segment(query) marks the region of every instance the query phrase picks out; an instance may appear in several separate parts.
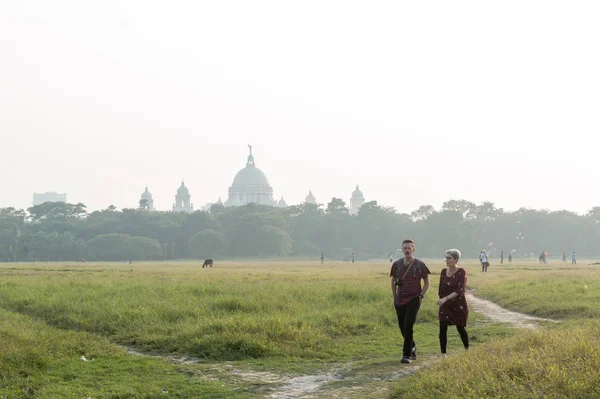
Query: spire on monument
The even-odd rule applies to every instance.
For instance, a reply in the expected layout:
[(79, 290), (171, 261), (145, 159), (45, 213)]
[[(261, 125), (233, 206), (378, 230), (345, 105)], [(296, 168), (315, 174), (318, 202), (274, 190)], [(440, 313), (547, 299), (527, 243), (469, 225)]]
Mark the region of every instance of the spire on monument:
[(278, 207), (284, 208), (288, 206), (286, 202), (283, 197), (282, 195), (281, 198), (278, 202), (278, 204), (277, 202)]
[(316, 199), (312, 193), (312, 190), (309, 190), (309, 194), (305, 197), (305, 202), (307, 203), (314, 204), (318, 203), (316, 201)]

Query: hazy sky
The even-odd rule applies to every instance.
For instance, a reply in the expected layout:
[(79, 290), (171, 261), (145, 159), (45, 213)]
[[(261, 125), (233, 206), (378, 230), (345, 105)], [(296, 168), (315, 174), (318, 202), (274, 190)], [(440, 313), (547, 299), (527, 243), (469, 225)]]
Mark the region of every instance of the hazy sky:
[(268, 177), (276, 199), (283, 196), (289, 205), (301, 202), (311, 188), (319, 203), (327, 203), (334, 195), (347, 201), (358, 183), (366, 198), (408, 213), (424, 203), (439, 207), (447, 199), (489, 200), (508, 210), (526, 207), (583, 211), (600, 204), (598, 139), (600, 131), (600, 3), (596, 1), (372, 1), (78, 1), (0, 1), (0, 119), (2, 188), (0, 206), (31, 207), (32, 192), (67, 192), (69, 202), (84, 202), (91, 211), (113, 204), (119, 208), (136, 206), (147, 184), (158, 209), (170, 209), (182, 177), (189, 188), (195, 208), (226, 196), (236, 172), (245, 166), (249, 143), (253, 145), (256, 164)]

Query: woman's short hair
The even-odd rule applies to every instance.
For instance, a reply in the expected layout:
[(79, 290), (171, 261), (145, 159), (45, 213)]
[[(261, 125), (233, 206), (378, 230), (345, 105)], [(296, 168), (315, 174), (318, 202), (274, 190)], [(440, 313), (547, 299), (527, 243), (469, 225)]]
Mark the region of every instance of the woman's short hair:
[(450, 255), (454, 259), (457, 261), (460, 259), (461, 255), (461, 254), (460, 250), (456, 249), (447, 249), (445, 253)]

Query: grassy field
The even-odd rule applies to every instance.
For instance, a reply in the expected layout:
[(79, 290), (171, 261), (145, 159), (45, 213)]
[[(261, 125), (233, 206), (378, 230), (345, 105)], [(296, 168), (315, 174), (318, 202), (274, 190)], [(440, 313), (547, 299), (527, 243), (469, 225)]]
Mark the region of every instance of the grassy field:
[[(295, 376), (333, 373), (340, 378), (321, 390), (318, 397), (327, 397), (327, 392), (343, 392), (341, 397), (416, 397), (439, 397), (440, 392), (451, 392), (444, 397), (523, 397), (544, 397), (558, 391), (569, 397), (581, 397), (580, 392), (599, 394), (591, 389), (593, 370), (598, 371), (598, 324), (593, 320), (600, 305), (599, 266), (570, 266), (517, 263), (500, 267), (493, 264), (489, 273), (480, 273), (478, 263), (464, 263), (469, 273), (469, 289), (510, 309), (570, 321), (547, 331), (521, 333), (507, 325), (487, 323), (482, 316), (472, 312), (469, 324), (472, 350), (464, 354), (455, 330), (449, 332), (450, 357), (442, 362), (435, 361), (438, 351), (436, 293), (441, 261), (430, 262), (432, 287), (423, 304), (415, 330), (421, 358), (414, 364), (429, 365), (416, 375), (398, 380), (411, 369), (399, 363), (401, 339), (392, 305), (388, 262), (343, 263), (267, 262), (218, 262), (215, 268), (203, 270), (197, 262), (121, 264), (113, 263), (80, 263), (0, 264), (0, 397), (15, 398), (146, 398), (167, 397), (190, 398), (233, 398), (268, 397)], [(158, 356), (141, 356), (128, 353), (127, 349)], [(568, 375), (570, 383), (558, 381)], [(184, 355), (190, 362), (176, 360)]]

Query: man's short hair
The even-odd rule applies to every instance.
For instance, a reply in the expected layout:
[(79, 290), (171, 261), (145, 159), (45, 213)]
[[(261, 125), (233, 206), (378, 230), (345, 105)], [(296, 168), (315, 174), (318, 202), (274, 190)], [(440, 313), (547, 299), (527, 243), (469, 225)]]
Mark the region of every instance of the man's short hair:
[(413, 244), (414, 247), (414, 240), (410, 239), (406, 239), (402, 242), (403, 246), (405, 244), (409, 244), (407, 243)]

